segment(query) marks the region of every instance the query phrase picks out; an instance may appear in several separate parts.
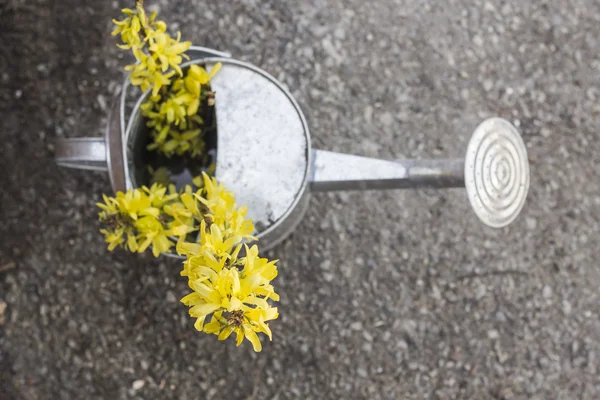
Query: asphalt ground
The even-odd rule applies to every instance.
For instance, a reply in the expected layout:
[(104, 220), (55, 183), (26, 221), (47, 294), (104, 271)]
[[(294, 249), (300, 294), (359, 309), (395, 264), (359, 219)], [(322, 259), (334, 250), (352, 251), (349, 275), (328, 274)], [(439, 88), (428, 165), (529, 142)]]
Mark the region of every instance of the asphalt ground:
[(128, 1), (0, 0), (0, 324), (0, 398), (5, 399), (301, 399), (600, 399), (599, 230), (600, 174), (600, 3), (596, 0), (502, 1), (242, 1), (145, 1), (159, 8), (161, 17), (195, 44), (226, 51), (269, 72), (288, 86), (306, 114), (315, 148), (386, 158), (461, 157), (474, 127), (484, 118), (501, 115), (521, 129), (531, 160), (531, 193), (518, 221), (499, 231), (484, 227), (472, 212), (463, 190), (371, 191), (313, 195), (309, 212), (292, 237), (267, 255), (280, 260), (280, 275), (274, 283), (281, 296), (280, 318), (271, 325), (275, 338), (257, 355), (247, 343), (240, 347), (194, 331), (185, 307), (177, 301), (188, 291), (177, 260), (107, 251), (98, 229), (96, 202), (111, 189), (105, 174), (59, 169), (52, 160), (58, 137), (101, 136), (109, 105), (121, 82), (126, 61), (110, 35), (110, 21)]

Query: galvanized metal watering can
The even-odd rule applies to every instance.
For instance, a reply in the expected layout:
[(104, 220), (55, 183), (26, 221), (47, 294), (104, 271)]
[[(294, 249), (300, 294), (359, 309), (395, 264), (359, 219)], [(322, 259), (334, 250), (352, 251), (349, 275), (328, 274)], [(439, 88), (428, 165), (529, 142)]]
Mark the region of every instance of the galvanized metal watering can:
[[(440, 160), (383, 160), (312, 149), (306, 121), (296, 101), (282, 85), (267, 73), (252, 65), (232, 59), (228, 54), (200, 47), (193, 47), (188, 51), (193, 60), (183, 65), (202, 64), (209, 70), (219, 61), (223, 67), (211, 81), (211, 89), (216, 92), (215, 104), (218, 130), (216, 178), (234, 193), (239, 204), (249, 206), (248, 216), (254, 220), (263, 249), (271, 248), (288, 236), (301, 220), (307, 208), (311, 192), (339, 190), (390, 189), (426, 187), (441, 188), (465, 187), (468, 198), (477, 216), (487, 225), (498, 228), (508, 225), (517, 217), (525, 202), (529, 186), (529, 167), (526, 148), (517, 129), (505, 119), (493, 118), (484, 121), (476, 128), (468, 145), (464, 159)], [(76, 138), (59, 140), (56, 149), (56, 162), (61, 166), (84, 169), (108, 171), (113, 189), (124, 191), (141, 185), (135, 175), (136, 152), (145, 144), (140, 142), (140, 133), (145, 125), (139, 108), (148, 94), (140, 97), (127, 122), (126, 117), (127, 81), (119, 98), (113, 106), (104, 138)]]

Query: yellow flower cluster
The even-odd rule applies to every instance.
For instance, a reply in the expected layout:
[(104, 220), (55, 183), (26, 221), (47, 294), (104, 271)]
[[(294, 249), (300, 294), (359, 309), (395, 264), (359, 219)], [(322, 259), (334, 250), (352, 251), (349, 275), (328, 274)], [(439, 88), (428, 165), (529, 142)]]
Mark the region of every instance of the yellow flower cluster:
[(182, 299), (183, 303), (190, 307), (190, 316), (197, 319), (194, 325), (197, 330), (218, 335), (218, 340), (225, 340), (234, 332), (239, 346), (245, 337), (251, 342), (255, 351), (259, 352), (262, 348), (257, 332), (265, 333), (271, 340), (272, 334), (267, 322), (276, 319), (278, 315), (277, 308), (270, 306), (267, 300), (279, 301), (279, 297), (270, 282), (278, 275), (276, 262), (258, 257), (258, 247), (243, 245), (244, 256), (240, 256), (242, 248), (241, 239), (251, 239), (254, 228), (251, 221), (244, 219), (247, 211), (245, 207), (237, 208), (232, 194), (214, 180), (204, 175), (204, 198), (198, 198), (209, 211), (210, 226), (204, 219), (201, 223), (199, 243), (177, 242), (177, 252), (187, 256), (181, 275), (188, 277), (188, 284), (193, 291)]
[[(192, 292), (181, 301), (190, 308), (190, 316), (197, 319), (194, 325), (197, 330), (218, 335), (219, 340), (226, 340), (232, 333), (236, 333), (238, 346), (247, 337), (256, 352), (262, 349), (257, 333), (263, 333), (272, 338), (268, 322), (277, 318), (278, 314), (277, 308), (270, 306), (268, 300), (278, 301), (279, 297), (270, 282), (278, 275), (276, 263), (260, 257), (257, 245), (249, 247), (241, 242), (256, 239), (253, 235), (254, 226), (251, 220), (246, 219), (247, 207), (238, 207), (233, 194), (204, 172), (203, 176), (194, 178), (195, 192), (189, 184), (181, 193), (177, 193), (173, 185), (168, 188), (156, 183), (149, 188), (134, 189), (126, 193), (118, 192), (115, 198), (104, 196), (104, 203), (97, 203), (101, 210), (99, 218), (107, 227), (101, 231), (105, 236), (110, 251), (120, 246), (133, 252), (143, 252), (151, 245), (154, 256), (169, 252), (177, 241), (177, 252), (186, 256), (181, 276), (186, 276)], [(190, 240), (190, 234), (197, 234), (198, 241)]]
[(161, 95), (153, 96), (141, 107), (143, 115), (148, 118), (148, 125), (151, 129), (154, 141), (148, 147), (149, 151), (157, 149), (166, 156), (189, 154), (193, 157), (198, 157), (204, 153), (204, 141), (203, 134), (204, 120), (197, 114), (202, 103), (210, 107), (215, 104), (211, 101), (213, 95), (208, 86), (209, 81), (220, 69), (221, 63), (215, 65), (209, 74), (204, 68), (197, 65), (191, 65), (188, 69), (185, 78), (176, 78), (161, 100)]
[(151, 245), (154, 256), (171, 251), (170, 250), (175, 244), (168, 238), (186, 230), (190, 232), (193, 228), (193, 224), (189, 224), (182, 228), (183, 222), (174, 215), (169, 214), (181, 203), (179, 194), (171, 187), (168, 195), (166, 188), (156, 183), (149, 188), (144, 187), (126, 192), (118, 192), (115, 198), (103, 195), (104, 202), (96, 205), (102, 210), (99, 214), (100, 221), (105, 224), (106, 228), (101, 230), (111, 251), (118, 246), (122, 246), (132, 252), (143, 252)]
[(213, 94), (210, 90), (208, 84), (211, 78), (220, 69), (220, 64), (215, 65), (210, 73), (200, 66), (194, 65), (190, 66), (185, 76), (180, 66), (191, 43), (182, 41), (179, 31), (175, 39), (166, 32), (167, 28), (165, 22), (156, 20), (156, 11), (147, 17), (141, 2), (137, 2), (136, 10), (124, 9), (125, 18), (120, 21), (114, 20), (116, 27), (112, 35), (120, 35), (123, 43), (118, 47), (131, 50), (138, 63), (126, 67), (126, 71), (131, 71), (130, 80), (133, 85), (140, 86), (143, 91), (152, 90), (149, 100), (141, 107), (142, 113), (148, 120), (147, 124), (151, 129), (153, 141), (148, 147), (149, 150), (157, 150), (167, 156), (189, 154), (193, 157), (199, 157), (204, 153), (203, 120), (197, 113), (203, 103), (210, 107), (214, 104)]
[[(200, 222), (207, 217), (208, 210), (199, 202), (207, 200), (203, 197), (203, 189), (198, 189), (195, 193), (189, 184), (181, 193), (177, 192), (174, 185), (170, 184), (168, 188), (155, 182), (150, 188), (145, 187), (117, 193), (116, 197), (103, 196), (104, 203), (96, 204), (102, 210), (99, 214), (100, 221), (106, 225), (106, 229), (101, 230), (111, 251), (119, 245), (132, 252), (143, 253), (151, 244), (153, 254), (156, 258), (162, 253), (168, 253), (178, 240), (186, 240), (187, 235), (199, 230)], [(198, 186), (204, 185), (202, 179), (196, 178)]]
[(189, 48), (192, 42), (180, 42), (181, 36), (179, 31), (175, 40), (166, 32), (167, 28), (165, 22), (156, 20), (157, 13), (153, 12), (150, 17), (147, 17), (142, 4), (138, 2), (135, 10), (127, 9), (121, 10), (126, 16), (122, 21), (112, 20), (116, 25), (113, 36), (120, 35), (123, 42), (119, 47), (123, 49), (130, 49), (137, 60), (136, 64), (127, 66), (126, 70), (131, 71), (131, 83), (142, 88), (143, 92), (152, 88), (152, 95), (157, 96), (163, 86), (168, 86), (171, 82), (171, 77), (176, 74), (183, 75), (180, 65), (184, 57), (188, 57), (184, 54)]
[[(143, 252), (151, 246), (154, 256), (171, 251), (176, 242), (176, 251), (186, 257), (181, 275), (186, 276), (192, 292), (181, 300), (189, 309), (190, 316), (196, 319), (194, 326), (197, 330), (216, 335), (223, 341), (235, 332), (238, 347), (246, 337), (258, 353), (262, 348), (257, 332), (272, 337), (268, 322), (278, 317), (278, 309), (270, 305), (268, 300), (279, 301), (271, 282), (278, 274), (276, 263), (260, 257), (257, 245), (249, 247), (243, 242), (253, 240), (254, 224), (246, 218), (247, 207), (237, 207), (233, 194), (206, 173), (194, 179), (195, 190), (189, 184), (179, 194), (169, 182), (169, 173), (165, 167), (149, 170), (155, 182), (152, 186), (117, 193), (116, 197), (104, 197), (99, 218), (105, 227), (102, 231), (110, 251), (120, 246), (132, 252)], [(112, 35), (120, 35), (123, 43), (118, 47), (132, 51), (138, 63), (125, 67), (130, 73), (130, 82), (145, 91), (152, 90), (149, 100), (140, 107), (154, 140), (148, 146), (148, 150), (156, 150), (169, 157), (176, 155), (202, 156), (205, 152), (204, 135), (214, 115), (214, 93), (210, 91), (209, 82), (222, 65), (216, 64), (209, 73), (202, 66), (190, 65), (185, 74), (180, 66), (191, 43), (182, 41), (179, 32), (175, 39), (168, 35), (166, 23), (156, 20), (156, 11), (147, 17), (141, 0), (137, 0), (135, 10), (124, 9), (125, 19), (113, 22), (117, 25)]]

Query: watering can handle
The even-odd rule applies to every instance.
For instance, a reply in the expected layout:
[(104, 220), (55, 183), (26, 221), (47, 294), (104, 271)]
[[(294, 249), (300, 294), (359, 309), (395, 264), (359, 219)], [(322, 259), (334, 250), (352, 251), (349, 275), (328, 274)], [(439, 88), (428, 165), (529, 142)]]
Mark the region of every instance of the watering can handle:
[(108, 170), (105, 138), (101, 137), (86, 137), (82, 138), (62, 138), (57, 140), (55, 158), (57, 164), (63, 167), (81, 169), (87, 170), (104, 171)]
[(122, 138), (120, 129), (121, 109), (120, 105), (118, 101), (114, 101), (113, 106), (109, 114), (105, 137), (62, 138), (58, 139), (56, 143), (55, 161), (59, 166), (79, 169), (101, 171), (107, 171), (113, 188), (117, 191), (122, 191), (126, 189), (126, 183), (122, 153)]

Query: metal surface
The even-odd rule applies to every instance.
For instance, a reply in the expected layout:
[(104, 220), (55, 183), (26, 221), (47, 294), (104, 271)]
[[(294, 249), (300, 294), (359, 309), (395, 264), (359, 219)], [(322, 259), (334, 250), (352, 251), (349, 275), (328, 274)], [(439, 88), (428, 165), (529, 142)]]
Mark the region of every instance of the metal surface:
[(313, 150), (312, 164), (310, 178), (310, 187), (312, 191), (356, 190), (414, 188), (423, 187), (445, 188), (464, 187), (464, 160), (406, 160), (390, 161), (318, 150)]
[(119, 94), (115, 99), (109, 115), (105, 136), (106, 150), (106, 161), (112, 188), (116, 192), (126, 190), (126, 183), (122, 150), (122, 134), (120, 128), (120, 122), (123, 118), (121, 112), (122, 108), (118, 100), (121, 96)]
[(465, 163), (465, 181), (467, 193), (472, 206), (478, 217), (489, 226), (498, 228), (508, 225), (517, 217), (524, 205), (528, 192), (530, 179), (528, 158), (525, 145), (517, 129), (506, 120), (498, 118), (491, 118), (481, 123), (476, 129), (468, 145)]
[(104, 138), (72, 138), (68, 139), (62, 138), (56, 141), (55, 159), (57, 164), (63, 167), (89, 170), (104, 171), (108, 171), (106, 144)]
[(121, 150), (121, 134), (119, 121), (120, 117), (119, 112), (120, 108), (117, 95), (114, 102), (109, 115), (108, 122), (104, 138), (92, 138), (88, 137), (80, 138), (67, 138), (59, 139), (56, 143), (56, 148), (55, 159), (57, 164), (64, 167), (89, 170), (104, 171), (108, 171), (111, 185), (115, 191), (120, 191), (125, 190), (125, 176), (123, 166), (123, 160)]

